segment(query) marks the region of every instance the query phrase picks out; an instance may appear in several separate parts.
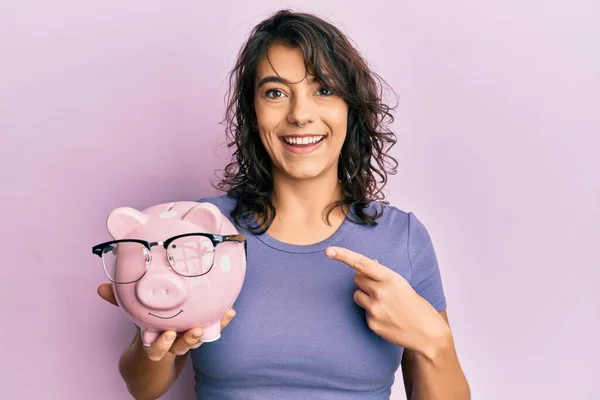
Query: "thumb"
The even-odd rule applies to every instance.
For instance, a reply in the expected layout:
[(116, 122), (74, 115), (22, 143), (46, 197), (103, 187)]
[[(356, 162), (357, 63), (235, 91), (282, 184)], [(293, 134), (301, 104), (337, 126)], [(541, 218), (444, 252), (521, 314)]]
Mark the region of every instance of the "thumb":
[(100, 285), (97, 289), (98, 295), (106, 301), (116, 306), (118, 306), (112, 287), (113, 286), (109, 283), (105, 283)]

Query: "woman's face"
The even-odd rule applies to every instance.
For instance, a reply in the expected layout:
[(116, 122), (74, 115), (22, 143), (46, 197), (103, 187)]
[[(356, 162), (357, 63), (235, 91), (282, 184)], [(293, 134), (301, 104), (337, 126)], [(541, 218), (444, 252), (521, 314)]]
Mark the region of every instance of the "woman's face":
[(347, 103), (318, 82), (313, 80), (314, 76), (307, 74), (301, 48), (293, 48), (280, 44), (272, 44), (268, 51), (270, 61), (265, 57), (260, 61), (257, 71), (255, 93), (255, 111), (261, 140), (271, 159), (274, 175), (283, 175), (287, 178), (305, 180), (330, 175), (337, 179), (337, 162), (346, 136), (348, 109)]

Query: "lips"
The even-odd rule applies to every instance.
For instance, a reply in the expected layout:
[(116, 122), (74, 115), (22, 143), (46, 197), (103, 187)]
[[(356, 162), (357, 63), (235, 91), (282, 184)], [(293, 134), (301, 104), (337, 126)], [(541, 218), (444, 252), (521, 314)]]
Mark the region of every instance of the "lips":
[(325, 141), (328, 135), (318, 134), (305, 134), (301, 135), (289, 135), (281, 136), (280, 139), (284, 149), (289, 153), (297, 155), (307, 155), (316, 151)]

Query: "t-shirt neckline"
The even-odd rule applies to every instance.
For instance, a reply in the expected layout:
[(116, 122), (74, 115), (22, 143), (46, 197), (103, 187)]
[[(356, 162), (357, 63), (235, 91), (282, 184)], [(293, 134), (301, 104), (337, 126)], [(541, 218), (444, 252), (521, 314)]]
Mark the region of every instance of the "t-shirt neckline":
[[(266, 232), (259, 235), (255, 235), (256, 238), (263, 243), (268, 246), (281, 251), (292, 253), (311, 253), (323, 251), (328, 247), (334, 245), (341, 240), (348, 231), (352, 222), (348, 214), (346, 215), (339, 227), (334, 232), (334, 233), (324, 240), (312, 244), (302, 245), (292, 244), (280, 241)], [(251, 219), (251, 225), (257, 225), (258, 223), (255, 217), (252, 214)], [(349, 211), (350, 214), (353, 211)]]

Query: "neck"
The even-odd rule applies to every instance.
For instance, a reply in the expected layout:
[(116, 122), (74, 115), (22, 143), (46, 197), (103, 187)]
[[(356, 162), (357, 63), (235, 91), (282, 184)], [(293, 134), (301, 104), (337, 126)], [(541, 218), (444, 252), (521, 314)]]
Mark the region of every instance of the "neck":
[(300, 245), (313, 244), (321, 241), (332, 235), (344, 221), (345, 215), (344, 210), (338, 207), (328, 210), (328, 206), (340, 200), (342, 193), (342, 187), (337, 178), (337, 168), (334, 171), (312, 179), (299, 180), (285, 176), (278, 171), (273, 170), (273, 203), (276, 209), (276, 214), (274, 219), (267, 230), (271, 236), (283, 242)]
[[(333, 173), (324, 174), (313, 179), (301, 180), (294, 179), (274, 171), (273, 176), (273, 201), (277, 211), (276, 220), (285, 219), (287, 224), (290, 220), (303, 225), (320, 225), (324, 223), (325, 212), (328, 206), (335, 202), (340, 200), (342, 187), (337, 178), (337, 171), (334, 169)], [(341, 215), (340, 210), (336, 209), (329, 215), (333, 218), (337, 216)]]

